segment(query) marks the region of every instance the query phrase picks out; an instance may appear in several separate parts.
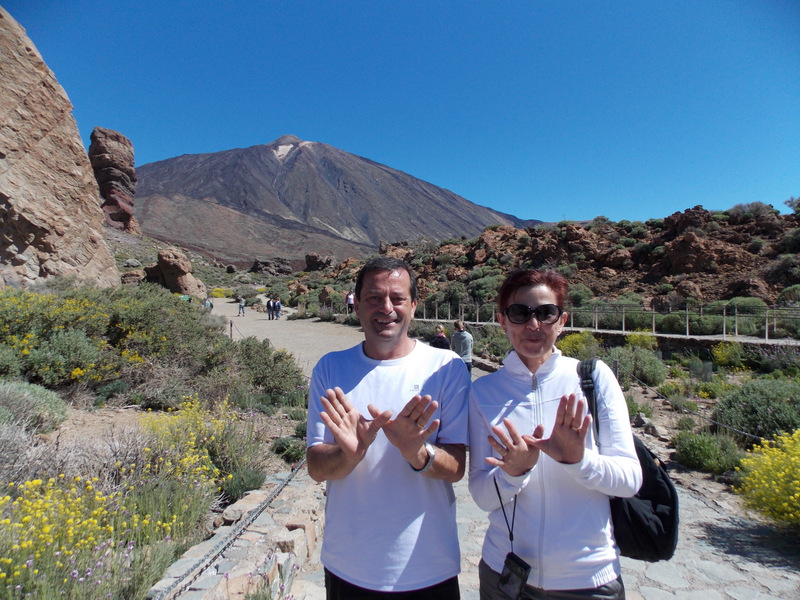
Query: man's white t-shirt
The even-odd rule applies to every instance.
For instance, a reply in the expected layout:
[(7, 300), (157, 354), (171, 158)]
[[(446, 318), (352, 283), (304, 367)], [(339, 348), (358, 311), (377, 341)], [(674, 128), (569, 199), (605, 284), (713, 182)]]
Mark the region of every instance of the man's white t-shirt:
[[(415, 472), (381, 430), (364, 459), (346, 478), (327, 482), (326, 520), (321, 557), (323, 565), (334, 574), (359, 587), (382, 591), (409, 591), (431, 586), (458, 575), (460, 567), (455, 495), (451, 484)], [(313, 369), (310, 388), (307, 443), (309, 447), (322, 443), (334, 443), (334, 438), (319, 418), (322, 407), (320, 399), (329, 388), (340, 387), (353, 405), (365, 418), (371, 418), (367, 406), (373, 403), (380, 411), (391, 410), (396, 416), (413, 396), (428, 394), (440, 404), (431, 420), (440, 419), (439, 429), (427, 440), (435, 444), (467, 444), (469, 375), (462, 361), (455, 353), (416, 343), (412, 353), (399, 359), (379, 361), (366, 357), (360, 344), (350, 349), (325, 355)]]

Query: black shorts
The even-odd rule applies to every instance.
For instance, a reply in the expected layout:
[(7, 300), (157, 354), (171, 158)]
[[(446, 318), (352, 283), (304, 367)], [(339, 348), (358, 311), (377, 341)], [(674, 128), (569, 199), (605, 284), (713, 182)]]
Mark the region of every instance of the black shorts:
[(460, 600), (460, 592), (457, 576), (435, 585), (417, 590), (401, 592), (388, 592), (365, 589), (347, 582), (325, 569), (326, 600), (379, 600), (383, 599), (400, 600)]

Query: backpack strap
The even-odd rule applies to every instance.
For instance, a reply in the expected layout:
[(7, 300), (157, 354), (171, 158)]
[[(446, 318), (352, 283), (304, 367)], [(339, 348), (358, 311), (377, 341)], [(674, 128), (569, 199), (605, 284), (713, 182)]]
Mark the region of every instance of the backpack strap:
[(599, 430), (597, 420), (597, 406), (593, 374), (597, 360), (596, 358), (592, 358), (581, 361), (578, 365), (577, 370), (580, 380), (582, 389), (587, 401), (587, 409), (592, 417), (596, 440), (599, 447)]

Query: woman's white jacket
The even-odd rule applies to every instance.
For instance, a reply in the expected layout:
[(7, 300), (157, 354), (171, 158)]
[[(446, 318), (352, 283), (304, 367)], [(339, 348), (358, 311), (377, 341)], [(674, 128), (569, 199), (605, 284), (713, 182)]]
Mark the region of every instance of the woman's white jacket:
[[(545, 438), (550, 436), (561, 396), (573, 393), (583, 399), (577, 368), (578, 361), (555, 350), (553, 354), (533, 375), (512, 350), (499, 371), (473, 381), (470, 401), (470, 456), (469, 489), (478, 506), (489, 512), (489, 523), (481, 556), (494, 571), (501, 572), (506, 555), (511, 551), (508, 530), (494, 482), (498, 484), (509, 524), (514, 521), (513, 551), (532, 566), (528, 585), (549, 590), (565, 590), (595, 588), (616, 579), (620, 572), (617, 548), (614, 542), (609, 507), (609, 496), (628, 497), (635, 495), (643, 478), (634, 446), (625, 399), (613, 372), (605, 363), (598, 360), (594, 375), (598, 411), (599, 445), (595, 441), (594, 426), (587, 438), (584, 458), (577, 464), (558, 463), (542, 452), (533, 470), (517, 478), (485, 463), (486, 456), (498, 457), (487, 441), (492, 426), (502, 424), (503, 418), (510, 418), (521, 434), (531, 434), (538, 424), (544, 424)], [(516, 512), (512, 500), (516, 494)]]

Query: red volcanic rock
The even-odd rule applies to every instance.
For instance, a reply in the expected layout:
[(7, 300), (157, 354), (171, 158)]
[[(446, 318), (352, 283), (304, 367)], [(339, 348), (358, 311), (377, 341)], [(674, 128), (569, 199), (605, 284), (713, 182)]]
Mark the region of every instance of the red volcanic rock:
[(174, 247), (159, 250), (157, 264), (145, 268), (148, 281), (157, 283), (175, 293), (188, 295), (199, 298), (206, 298), (206, 288), (203, 282), (193, 276), (191, 263), (181, 251)]
[(107, 224), (115, 228), (132, 234), (141, 235), (140, 227), (134, 216), (134, 199), (137, 180), (134, 165), (134, 150), (131, 141), (119, 132), (99, 127), (95, 127), (91, 135), (91, 144), (89, 150), (89, 158), (104, 201), (102, 206)]

